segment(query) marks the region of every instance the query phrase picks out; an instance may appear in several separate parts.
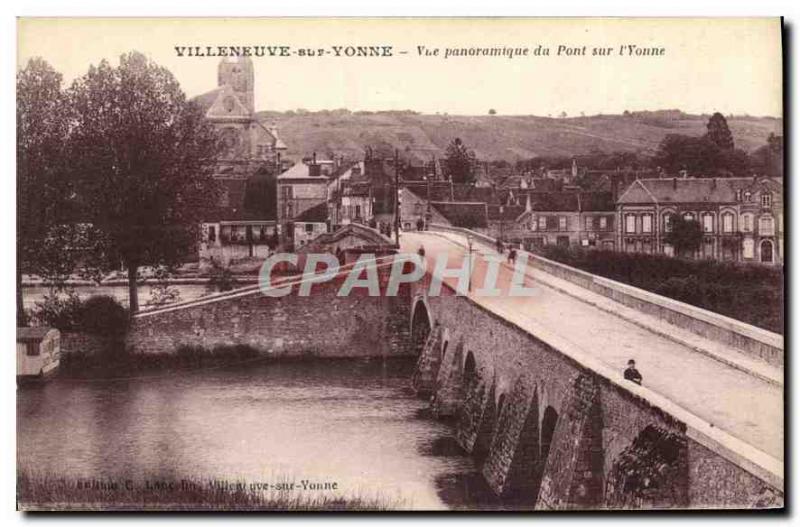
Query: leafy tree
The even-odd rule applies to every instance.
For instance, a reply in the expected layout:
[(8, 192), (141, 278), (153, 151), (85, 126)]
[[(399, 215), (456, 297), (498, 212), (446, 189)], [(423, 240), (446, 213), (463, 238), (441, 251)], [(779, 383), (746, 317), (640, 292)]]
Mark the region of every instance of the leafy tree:
[(17, 116), (16, 121), (17, 143), (17, 264), (16, 273), (17, 299), (17, 324), (27, 325), (22, 296), (22, 274), (27, 273), (38, 274), (60, 286), (74, 268), (73, 251), (69, 250), (77, 232), (69, 225), (70, 199), (73, 193), (66, 169), (67, 154), (66, 143), (69, 131), (69, 107), (64, 93), (61, 88), (62, 76), (41, 58), (33, 58), (17, 74)]
[(489, 115), (495, 115), (497, 114), (496, 110), (492, 108), (488, 112)]
[(138, 311), (137, 276), (142, 266), (174, 265), (196, 246), (203, 212), (217, 203), (219, 189), (212, 176), (213, 163), (220, 152), (220, 144), (212, 127), (206, 121), (200, 107), (188, 101), (172, 74), (136, 51), (122, 56), (118, 67), (113, 67), (105, 60), (74, 82), (69, 92), (75, 118), (72, 141), (74, 168), (80, 196), (90, 223), (100, 232), (102, 243), (92, 249), (90, 264), (107, 269), (119, 261), (127, 268), (131, 312)]
[(703, 237), (702, 227), (698, 221), (691, 219), (686, 219), (678, 215), (673, 215), (671, 219), (671, 231), (665, 234), (664, 241), (673, 246), (677, 255), (690, 255), (700, 248)]
[(653, 158), (653, 164), (661, 167), (669, 173), (676, 173), (684, 169), (695, 175), (702, 177), (740, 175), (746, 175), (749, 168), (749, 158), (744, 151), (737, 149), (722, 149), (707, 135), (700, 137), (696, 137), (677, 134), (668, 134), (661, 142), (657, 151)]
[(783, 162), (784, 158), (783, 143), (783, 137), (771, 133), (767, 139), (767, 143), (754, 151), (750, 157), (752, 167), (757, 173), (766, 175), (770, 177), (783, 177)]
[(460, 138), (455, 138), (448, 146), (445, 153), (444, 166), (446, 174), (453, 182), (460, 183), (472, 183), (475, 178), (475, 173), (476, 157), (474, 152), (466, 147)]
[(722, 150), (732, 150), (734, 147), (734, 141), (725, 118), (720, 112), (715, 112), (710, 118), (707, 124), (707, 138)]

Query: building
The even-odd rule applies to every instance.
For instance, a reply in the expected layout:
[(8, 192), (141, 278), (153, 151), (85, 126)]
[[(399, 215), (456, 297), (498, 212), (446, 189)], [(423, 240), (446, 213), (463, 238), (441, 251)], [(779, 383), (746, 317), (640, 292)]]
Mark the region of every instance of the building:
[(615, 224), (615, 206), (611, 193), (607, 192), (559, 192), (528, 193), (525, 210), (512, 224), (509, 230), (507, 226), (505, 238), (512, 243), (519, 243), (526, 249), (531, 250), (550, 245), (566, 247), (574, 246), (590, 249), (614, 250), (616, 237)]
[(277, 221), (276, 178), (288, 161), (282, 157), (287, 149), (274, 126), (263, 123), (256, 116), (254, 109), (254, 70), (252, 60), (247, 57), (225, 57), (218, 63), (218, 88), (199, 96), (194, 100), (206, 110), (206, 118), (215, 128), (224, 144), (224, 150), (216, 162), (214, 174), (222, 189), (218, 206), (207, 212), (203, 225), (199, 251), (200, 260), (214, 259), (225, 264), (237, 259), (266, 256), (276, 245), (280, 227)]
[(328, 232), (328, 206), (327, 202), (322, 202), (304, 211), (293, 219), (291, 223), (292, 232), (290, 233), (294, 248), (298, 249), (306, 245), (312, 240), (324, 233)]
[[(303, 214), (311, 209), (315, 209), (314, 222), (319, 218), (319, 212), (323, 207), (326, 223), (328, 214), (329, 175), (333, 173), (333, 166), (326, 160), (317, 161), (315, 155), (311, 160), (299, 162), (277, 177), (277, 205), (279, 230), (282, 234), (281, 243), (286, 248), (295, 246), (294, 236), (295, 232), (294, 222), (299, 220)], [(323, 171), (323, 166), (332, 168)], [(305, 235), (300, 238), (305, 240)]]
[(783, 235), (783, 182), (779, 178), (752, 177), (748, 178), (686, 178), (640, 179), (633, 182), (617, 201), (618, 228), (617, 233), (619, 250), (634, 252), (674, 254), (674, 248), (666, 242), (666, 236), (670, 231), (670, 223), (676, 215), (699, 222), (704, 233), (700, 249), (688, 256), (726, 261), (758, 262), (765, 264), (782, 264), (784, 256)]

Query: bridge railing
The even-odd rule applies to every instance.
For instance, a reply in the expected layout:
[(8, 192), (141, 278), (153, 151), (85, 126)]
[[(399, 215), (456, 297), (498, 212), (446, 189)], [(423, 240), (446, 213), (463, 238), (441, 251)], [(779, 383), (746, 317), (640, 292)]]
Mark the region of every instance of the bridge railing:
[[(592, 274), (523, 250), (528, 256), (528, 265), (541, 269), (548, 273), (647, 314), (652, 315), (671, 324), (701, 336), (737, 349), (749, 356), (762, 360), (771, 365), (782, 368), (784, 363), (784, 341), (783, 336), (722, 315), (597, 275)], [(467, 229), (431, 223), (430, 229), (468, 236), (494, 249), (496, 242), (495, 238)]]

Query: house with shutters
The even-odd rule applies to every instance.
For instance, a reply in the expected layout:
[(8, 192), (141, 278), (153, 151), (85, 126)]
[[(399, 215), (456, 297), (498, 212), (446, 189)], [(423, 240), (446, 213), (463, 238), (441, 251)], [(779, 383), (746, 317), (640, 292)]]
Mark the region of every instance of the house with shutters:
[(636, 180), (617, 199), (618, 243), (619, 249), (628, 252), (659, 253), (674, 255), (674, 248), (664, 241), (674, 217), (679, 216), (699, 223), (703, 232), (702, 246), (691, 257), (713, 259), (724, 261), (755, 262), (766, 264), (782, 264), (784, 257), (783, 214), (783, 181), (778, 178), (756, 177), (738, 178), (669, 178)]
[(616, 222), (615, 204), (611, 192), (588, 192), (560, 191), (552, 192), (531, 193), (527, 195), (525, 210), (514, 223), (514, 229), (507, 236), (510, 242), (521, 244), (525, 249), (532, 250), (548, 245), (583, 247), (587, 249), (615, 250), (616, 246), (615, 226)]

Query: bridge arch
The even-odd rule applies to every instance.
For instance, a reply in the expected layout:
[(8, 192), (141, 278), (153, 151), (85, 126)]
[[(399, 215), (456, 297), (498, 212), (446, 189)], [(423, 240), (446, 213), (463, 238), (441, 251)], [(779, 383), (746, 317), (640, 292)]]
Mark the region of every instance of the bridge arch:
[(542, 472), (544, 470), (551, 448), (553, 442), (555, 431), (559, 416), (557, 411), (553, 407), (548, 405), (545, 409), (542, 417), (542, 421), (540, 429), (540, 442), (539, 463)]
[(418, 354), (422, 351), (426, 341), (432, 329), (434, 324), (429, 307), (424, 298), (420, 297), (415, 301), (411, 318), (411, 342), (413, 354)]

